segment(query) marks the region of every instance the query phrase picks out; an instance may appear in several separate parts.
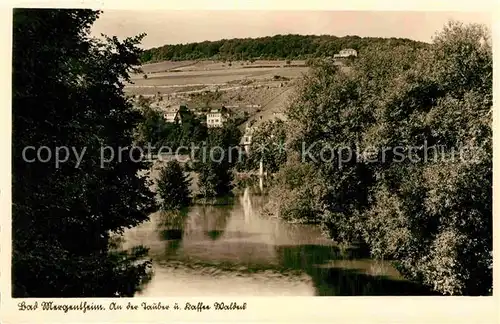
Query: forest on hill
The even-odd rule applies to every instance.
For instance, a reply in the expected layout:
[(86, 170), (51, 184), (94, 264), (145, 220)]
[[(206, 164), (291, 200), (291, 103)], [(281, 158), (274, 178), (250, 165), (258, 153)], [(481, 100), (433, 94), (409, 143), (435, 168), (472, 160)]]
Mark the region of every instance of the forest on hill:
[(344, 48), (351, 48), (361, 51), (371, 47), (384, 48), (390, 48), (405, 45), (417, 48), (428, 47), (427, 43), (401, 38), (391, 38), (369, 37), (350, 36), (338, 37), (330, 35), (290, 35), (277, 35), (268, 37), (236, 39), (224, 39), (216, 41), (208, 41), (184, 44), (169, 45), (148, 49), (143, 52), (141, 58), (142, 63), (147, 63), (168, 60), (178, 61), (183, 60), (208, 59), (235, 60), (264, 59), (305, 59), (313, 57), (319, 57), (332, 56)]

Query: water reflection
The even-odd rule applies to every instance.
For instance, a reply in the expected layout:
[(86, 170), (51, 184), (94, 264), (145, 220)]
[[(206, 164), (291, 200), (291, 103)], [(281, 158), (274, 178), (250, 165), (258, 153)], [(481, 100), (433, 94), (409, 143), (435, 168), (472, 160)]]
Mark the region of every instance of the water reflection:
[(356, 250), (342, 251), (329, 240), (322, 236), (318, 228), (308, 225), (294, 225), (261, 217), (259, 211), (265, 203), (265, 196), (252, 196), (248, 189), (231, 205), (206, 206), (196, 205), (187, 210), (175, 212), (152, 214), (150, 222), (126, 232), (125, 248), (140, 244), (150, 247), (150, 256), (153, 260), (154, 272), (153, 278), (140, 294), (145, 296), (192, 295), (288, 295), (419, 295), (430, 294), (420, 287), (402, 279), (389, 262), (371, 260), (356, 254)]

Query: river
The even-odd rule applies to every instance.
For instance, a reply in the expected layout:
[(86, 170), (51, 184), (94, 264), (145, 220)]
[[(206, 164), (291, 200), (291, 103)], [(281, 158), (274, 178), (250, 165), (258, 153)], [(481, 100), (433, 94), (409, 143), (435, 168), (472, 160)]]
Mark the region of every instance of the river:
[(151, 215), (150, 221), (127, 231), (124, 236), (123, 248), (130, 248), (136, 245), (144, 245), (150, 249), (149, 256), (153, 261), (153, 274), (151, 279), (135, 296), (142, 297), (195, 296), (294, 296), (421, 295), (427, 293), (421, 287), (403, 279), (390, 262), (370, 259), (362, 256), (354, 249), (342, 252), (313, 225), (289, 224), (261, 216), (260, 211), (265, 201), (265, 196), (252, 195), (248, 188), (229, 205), (196, 205), (183, 212), (166, 214), (159, 212)]

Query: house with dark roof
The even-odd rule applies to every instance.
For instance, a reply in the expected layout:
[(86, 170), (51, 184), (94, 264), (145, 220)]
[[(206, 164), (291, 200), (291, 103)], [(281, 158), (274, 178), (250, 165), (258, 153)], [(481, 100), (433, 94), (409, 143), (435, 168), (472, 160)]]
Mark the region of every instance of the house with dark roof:
[(164, 116), (166, 122), (173, 123), (178, 123), (182, 121), (182, 112), (187, 111), (187, 109), (188, 109), (186, 105), (182, 105), (174, 107), (169, 107), (165, 109)]

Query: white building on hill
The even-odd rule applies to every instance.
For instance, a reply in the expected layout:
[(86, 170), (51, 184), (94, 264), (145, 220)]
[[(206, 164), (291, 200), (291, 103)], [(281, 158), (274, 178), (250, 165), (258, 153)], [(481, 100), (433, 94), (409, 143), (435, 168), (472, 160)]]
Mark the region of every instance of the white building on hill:
[(207, 113), (207, 127), (210, 128), (218, 127), (222, 127), (225, 122), (227, 121), (228, 117), (227, 113), (222, 110), (224, 109), (213, 109)]
[(334, 58), (346, 58), (352, 56), (357, 57), (358, 54), (356, 50), (354, 49), (342, 49), (338, 54), (334, 54)]

